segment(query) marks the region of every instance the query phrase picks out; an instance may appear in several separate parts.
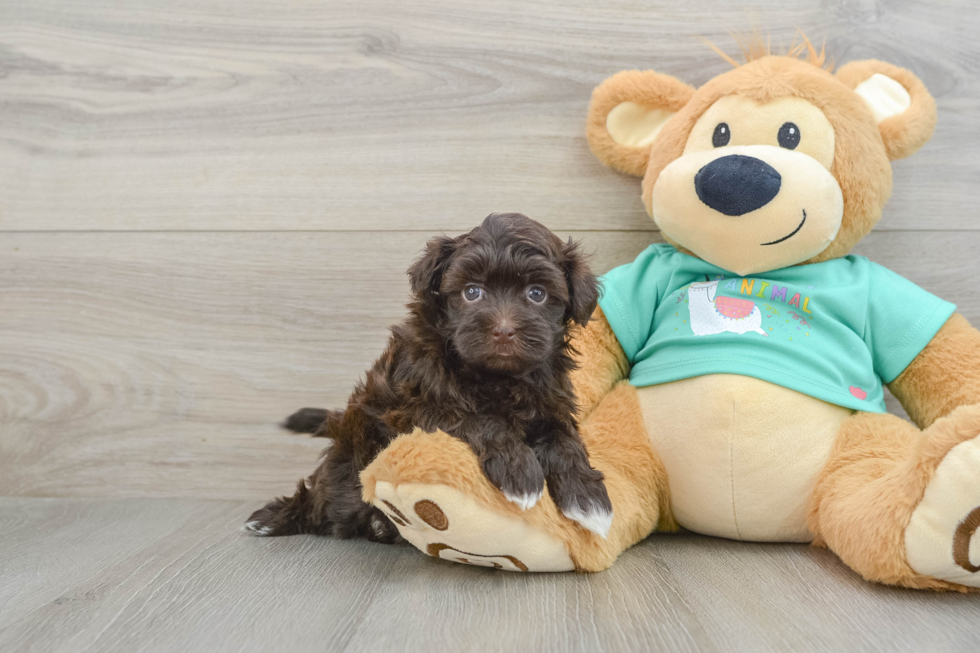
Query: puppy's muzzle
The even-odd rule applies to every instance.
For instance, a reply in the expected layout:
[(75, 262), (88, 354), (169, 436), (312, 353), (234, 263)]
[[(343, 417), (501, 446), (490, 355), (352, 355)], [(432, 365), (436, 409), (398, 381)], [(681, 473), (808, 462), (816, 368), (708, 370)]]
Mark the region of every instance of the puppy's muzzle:
[(499, 320), (495, 325), (491, 333), (493, 339), (496, 344), (509, 344), (514, 340), (517, 333), (515, 327), (506, 320)]

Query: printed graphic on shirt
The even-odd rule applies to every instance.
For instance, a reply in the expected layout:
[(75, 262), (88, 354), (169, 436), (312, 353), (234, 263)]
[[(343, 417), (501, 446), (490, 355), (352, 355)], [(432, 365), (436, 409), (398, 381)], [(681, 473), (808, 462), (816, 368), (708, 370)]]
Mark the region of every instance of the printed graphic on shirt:
[[(677, 303), (689, 303), (689, 316), (693, 335), (698, 336), (726, 333), (758, 333), (764, 336), (779, 335), (793, 342), (793, 335), (809, 336), (812, 328), (812, 312), (810, 308), (810, 297), (800, 292), (788, 292), (788, 287), (757, 279), (743, 278), (727, 278), (719, 275), (713, 280), (693, 283), (678, 290)], [(759, 302), (732, 296), (736, 294), (742, 296), (763, 298), (768, 301)], [(781, 310), (772, 304), (781, 303), (787, 305)], [(731, 295), (718, 294), (719, 287)], [(809, 285), (807, 290), (813, 290), (815, 286)]]
[(727, 333), (743, 334), (753, 332), (769, 337), (762, 327), (762, 314), (753, 301), (723, 296), (716, 297), (719, 280), (693, 283), (688, 289), (690, 320), (690, 325), (695, 336), (703, 336)]
[[(706, 336), (728, 333), (738, 334), (757, 333), (767, 337), (775, 330), (785, 337), (788, 330), (803, 331), (806, 336), (810, 335), (811, 324), (802, 312), (813, 315), (809, 307), (810, 297), (797, 292), (788, 295), (787, 287), (758, 279), (740, 278), (726, 279), (720, 276), (714, 280), (693, 283), (679, 290), (678, 303), (683, 301), (689, 305), (689, 318), (691, 330), (695, 336)], [(753, 300), (716, 294), (721, 283), (724, 290), (746, 296), (765, 298), (758, 307)], [(865, 400), (869, 394), (859, 386), (850, 385), (847, 390), (858, 400)], [(768, 302), (780, 302), (795, 309), (784, 308), (785, 315), (775, 306)], [(790, 332), (789, 341), (794, 340)]]

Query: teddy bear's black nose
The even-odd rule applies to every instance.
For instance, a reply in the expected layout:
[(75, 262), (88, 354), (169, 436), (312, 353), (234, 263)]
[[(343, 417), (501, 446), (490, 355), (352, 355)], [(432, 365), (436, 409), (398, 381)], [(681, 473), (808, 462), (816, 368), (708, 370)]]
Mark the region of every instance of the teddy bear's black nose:
[(703, 203), (720, 213), (731, 216), (740, 216), (767, 205), (778, 193), (781, 185), (781, 176), (774, 168), (758, 158), (733, 154), (716, 159), (699, 170), (695, 176), (694, 183), (697, 194)]

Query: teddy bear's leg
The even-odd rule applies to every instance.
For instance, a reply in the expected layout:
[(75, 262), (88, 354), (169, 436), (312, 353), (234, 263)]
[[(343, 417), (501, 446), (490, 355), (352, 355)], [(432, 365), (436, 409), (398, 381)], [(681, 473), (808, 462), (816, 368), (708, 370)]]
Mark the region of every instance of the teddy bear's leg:
[(921, 430), (894, 415), (858, 413), (843, 423), (828, 464), (820, 475), (808, 507), (808, 525), (815, 536), (815, 544), (825, 544), (866, 579), (913, 588), (946, 589), (975, 592), (980, 583), (980, 499), (980, 406), (963, 406)]
[(666, 473), (649, 443), (634, 388), (623, 382), (605, 396), (579, 429), (593, 466), (602, 472), (615, 515), (606, 540), (561, 515), (547, 491), (538, 503), (524, 512), (487, 481), (472, 450), (464, 443), (444, 433), (415, 432), (398, 437), (362, 474), (363, 498), (385, 512), (405, 539), (427, 554), (449, 560), (516, 571), (597, 571), (607, 568), (624, 549), (645, 537), (658, 525), (674, 526), (668, 510)]

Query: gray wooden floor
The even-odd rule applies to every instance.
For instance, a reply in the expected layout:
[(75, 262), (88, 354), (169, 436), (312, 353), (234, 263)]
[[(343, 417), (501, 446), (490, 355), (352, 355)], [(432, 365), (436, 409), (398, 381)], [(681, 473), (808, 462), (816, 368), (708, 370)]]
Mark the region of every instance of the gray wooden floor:
[(252, 507), (248, 502), (175, 499), (68, 499), (0, 498), (4, 552), (0, 585), (0, 651), (178, 651), (592, 651), (816, 651), (977, 650), (977, 603), (958, 595), (929, 594), (870, 585), (850, 574), (830, 552), (800, 547), (733, 543), (694, 535), (657, 535), (628, 551), (611, 570), (598, 574), (513, 574), (437, 561), (408, 548), (303, 536), (278, 539), (248, 538), (235, 530)]
[(510, 575), (430, 560), (414, 550), (304, 537), (258, 541), (236, 531), (248, 512), (310, 470), (322, 444), (280, 433), (274, 423), (302, 405), (338, 405), (378, 352), (406, 297), (404, 270), (430, 234), (466, 231), (490, 211), (519, 210), (587, 243), (599, 272), (628, 260), (658, 236), (641, 206), (637, 181), (611, 173), (593, 159), (584, 140), (584, 118), (591, 87), (621, 68), (653, 67), (699, 85), (728, 67), (697, 39), (703, 35), (735, 54), (728, 32), (768, 31), (774, 44), (788, 45), (800, 26), (838, 62), (874, 56), (913, 69), (937, 97), (940, 119), (935, 139), (913, 158), (895, 164), (895, 194), (879, 227), (857, 250), (951, 300), (980, 324), (980, 229), (974, 197), (980, 177), (980, 18), (971, 2), (788, 0), (691, 2), (459, 0), (384, 1), (216, 0), (0, 0), (0, 498), (0, 651), (476, 650), (980, 650), (980, 597), (933, 595), (871, 586), (857, 579), (828, 552), (798, 546), (750, 545), (688, 535), (654, 537), (629, 551), (612, 570), (596, 575)]

